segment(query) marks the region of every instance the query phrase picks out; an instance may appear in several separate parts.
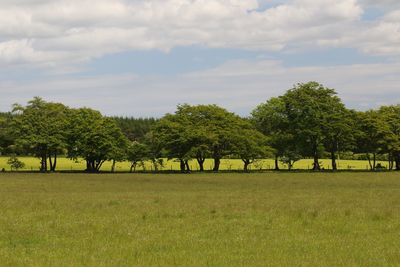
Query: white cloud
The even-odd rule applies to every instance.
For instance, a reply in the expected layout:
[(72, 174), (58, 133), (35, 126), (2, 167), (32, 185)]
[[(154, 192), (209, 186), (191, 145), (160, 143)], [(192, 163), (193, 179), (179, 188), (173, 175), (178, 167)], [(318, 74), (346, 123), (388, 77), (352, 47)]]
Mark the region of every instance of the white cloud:
[[(270, 51), (283, 50), (287, 48), (304, 47), (311, 49), (316, 46), (348, 46), (358, 48), (368, 53), (391, 54), (398, 54), (399, 41), (393, 36), (398, 36), (399, 21), (397, 13), (389, 15), (375, 25), (366, 24), (360, 21), (363, 10), (362, 5), (355, 0), (291, 0), (260, 12), (254, 10), (260, 6), (257, 0), (136, 0), (132, 1), (122, 0), (2, 0), (2, 7), (0, 11), (0, 46), (21, 51), (20, 55), (0, 54), (0, 61), (6, 61), (10, 65), (13, 61), (20, 63), (24, 60), (30, 63), (48, 61), (72, 64), (107, 54), (128, 50), (158, 49), (166, 51), (174, 47), (197, 44), (212, 47), (229, 47)], [(364, 43), (374, 41), (378, 36), (381, 41), (373, 44), (376, 49), (371, 49)], [(25, 42), (30, 45), (21, 46)]]

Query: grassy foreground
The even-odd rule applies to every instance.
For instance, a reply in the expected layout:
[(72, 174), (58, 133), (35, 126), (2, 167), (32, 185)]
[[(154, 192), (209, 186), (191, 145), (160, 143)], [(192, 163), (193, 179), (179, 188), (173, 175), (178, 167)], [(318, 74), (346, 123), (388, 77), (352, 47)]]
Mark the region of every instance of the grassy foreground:
[(85, 174), (0, 174), (0, 262), (2, 266), (334, 266), (394, 266), (400, 264), (400, 173), (342, 173), (338, 174), (280, 173), (254, 174), (196, 174), (188, 175), (114, 174), (91, 175)]

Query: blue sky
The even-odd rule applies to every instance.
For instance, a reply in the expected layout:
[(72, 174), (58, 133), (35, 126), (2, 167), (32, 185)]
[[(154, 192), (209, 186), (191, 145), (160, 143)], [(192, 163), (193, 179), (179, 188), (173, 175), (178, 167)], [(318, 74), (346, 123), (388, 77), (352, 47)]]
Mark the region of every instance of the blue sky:
[(87, 106), (95, 108), (108, 115), (146, 116), (161, 116), (167, 112), (173, 112), (178, 103), (216, 103), (245, 116), (258, 104), (273, 96), (282, 94), (296, 83), (316, 80), (328, 87), (335, 88), (348, 107), (364, 110), (386, 104), (400, 104), (400, 3), (392, 0), (373, 1), (365, 0), (181, 0), (55, 0), (3, 0), (0, 16), (0, 89), (0, 110), (8, 111), (12, 103), (23, 103), (35, 96), (40, 96), (50, 101), (59, 101), (73, 107)]

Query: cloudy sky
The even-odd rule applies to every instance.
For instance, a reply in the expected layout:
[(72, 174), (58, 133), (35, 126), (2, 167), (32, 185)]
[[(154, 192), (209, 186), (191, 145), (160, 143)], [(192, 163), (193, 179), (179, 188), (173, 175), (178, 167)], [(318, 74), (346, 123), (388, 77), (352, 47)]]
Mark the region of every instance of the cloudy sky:
[(49, 101), (60, 101), (72, 107), (87, 106), (98, 109), (107, 115), (160, 116), (167, 112), (173, 112), (177, 103), (216, 103), (242, 115), (246, 115), (258, 104), (273, 96), (278, 96), (298, 82), (317, 81), (328, 87), (335, 88), (343, 100), (349, 107), (363, 110), (385, 104), (400, 104), (400, 0), (394, 0), (25, 0), (0, 0), (0, 111), (8, 111), (12, 103), (23, 103), (35, 96), (40, 96)]

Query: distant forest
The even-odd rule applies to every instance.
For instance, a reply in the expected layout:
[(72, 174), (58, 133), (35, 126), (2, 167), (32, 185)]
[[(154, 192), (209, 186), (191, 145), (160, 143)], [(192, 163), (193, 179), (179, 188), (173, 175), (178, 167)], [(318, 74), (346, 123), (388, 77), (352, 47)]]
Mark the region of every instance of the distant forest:
[(315, 81), (296, 85), (281, 96), (271, 98), (255, 107), (249, 117), (243, 118), (216, 105), (178, 105), (174, 114), (166, 114), (161, 118), (105, 117), (98, 111), (88, 108), (70, 108), (60, 103), (47, 102), (38, 96), (24, 105), (15, 104), (10, 112), (0, 114), (0, 154), (9, 157), (16, 166), (18, 162), (17, 156), (30, 155), (39, 158), (40, 170), (44, 172), (57, 170), (57, 158), (62, 155), (72, 159), (85, 159), (87, 172), (98, 172), (105, 161), (112, 161), (114, 167), (116, 162), (125, 161), (131, 162), (131, 172), (146, 161), (151, 161), (155, 170), (162, 166), (164, 159), (179, 160), (181, 172), (190, 172), (189, 160), (196, 159), (200, 171), (204, 171), (204, 163), (207, 158), (213, 159), (214, 163), (213, 171), (218, 171), (222, 158), (237, 158), (243, 160), (243, 170), (247, 171), (250, 165), (260, 159), (275, 158), (275, 169), (279, 171), (279, 162), (284, 163), (290, 171), (295, 162), (304, 158), (313, 158), (313, 171), (322, 170), (320, 158), (331, 158), (333, 172), (337, 169), (337, 158), (368, 160), (371, 171), (382, 168), (377, 160), (388, 160), (390, 170), (400, 170), (400, 105), (383, 106), (376, 110), (360, 111), (348, 109), (337, 95), (334, 89), (327, 88)]

